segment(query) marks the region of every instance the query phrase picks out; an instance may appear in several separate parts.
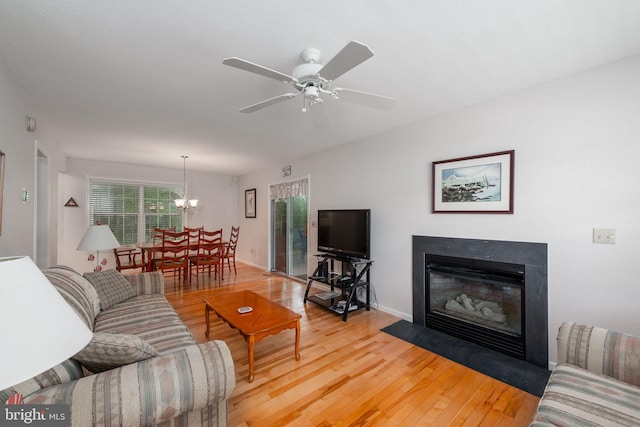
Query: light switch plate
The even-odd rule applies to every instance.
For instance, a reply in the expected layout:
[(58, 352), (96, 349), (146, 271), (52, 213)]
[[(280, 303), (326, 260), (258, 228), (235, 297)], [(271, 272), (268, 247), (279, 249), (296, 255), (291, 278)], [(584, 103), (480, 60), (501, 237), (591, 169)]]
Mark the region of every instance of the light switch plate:
[(593, 228), (593, 243), (606, 244), (615, 244), (615, 229), (603, 228)]

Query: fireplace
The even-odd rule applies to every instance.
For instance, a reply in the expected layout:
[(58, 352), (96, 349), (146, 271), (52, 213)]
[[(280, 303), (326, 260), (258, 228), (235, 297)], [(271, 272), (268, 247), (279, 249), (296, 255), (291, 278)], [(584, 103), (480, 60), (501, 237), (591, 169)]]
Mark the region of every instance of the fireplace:
[(440, 331), (546, 368), (548, 364), (547, 293), (547, 244), (535, 243), (496, 241), (418, 236), (413, 236), (413, 323)]

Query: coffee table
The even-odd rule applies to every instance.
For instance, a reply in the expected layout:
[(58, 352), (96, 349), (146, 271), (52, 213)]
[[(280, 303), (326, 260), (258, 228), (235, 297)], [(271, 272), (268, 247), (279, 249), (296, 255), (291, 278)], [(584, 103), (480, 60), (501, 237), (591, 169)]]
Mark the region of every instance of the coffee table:
[[(295, 360), (300, 360), (299, 348), (300, 336), (300, 315), (251, 291), (242, 291), (217, 294), (204, 300), (206, 327), (205, 336), (209, 337), (210, 325), (210, 315), (211, 311), (232, 327), (238, 330), (248, 343), (249, 371), (249, 383), (254, 381), (254, 353), (255, 343), (270, 335), (274, 335), (286, 329), (296, 329), (295, 352)], [(238, 307), (252, 307), (252, 311), (248, 313), (238, 313)]]

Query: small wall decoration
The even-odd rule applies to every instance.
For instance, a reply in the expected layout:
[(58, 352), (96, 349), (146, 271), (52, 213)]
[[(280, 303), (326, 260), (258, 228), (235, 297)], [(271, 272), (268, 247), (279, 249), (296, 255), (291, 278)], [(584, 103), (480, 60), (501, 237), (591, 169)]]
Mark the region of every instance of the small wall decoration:
[(506, 151), (454, 159), (432, 162), (432, 180), (433, 184), (432, 201), (432, 213), (513, 213), (514, 169), (514, 150)]
[(245, 218), (256, 218), (256, 189), (245, 190)]
[(65, 204), (64, 206), (67, 207), (79, 207), (76, 201), (71, 197)]

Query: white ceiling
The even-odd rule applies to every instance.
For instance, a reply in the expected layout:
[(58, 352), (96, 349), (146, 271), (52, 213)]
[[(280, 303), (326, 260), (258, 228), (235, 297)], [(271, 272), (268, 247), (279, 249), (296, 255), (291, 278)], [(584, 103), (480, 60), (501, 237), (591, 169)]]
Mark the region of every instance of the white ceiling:
[[(181, 154), (189, 155), (188, 168), (237, 175), (271, 165), (280, 167), (297, 158), (347, 142), (640, 53), (640, 0), (406, 0), (402, 1), (360, 0), (269, 0), (127, 0), (105, 1), (77, 0), (1, 0), (0, 5), (0, 65), (8, 69), (30, 98), (39, 128), (60, 144), (69, 157), (177, 168), (182, 168)], [(222, 65), (223, 57), (237, 56), (288, 74), (301, 62), (300, 52), (307, 47), (319, 48), (327, 61), (352, 39), (368, 44), (376, 55), (338, 79), (340, 86), (398, 98), (394, 110), (382, 111), (343, 101), (326, 100), (326, 109), (331, 124), (329, 128), (315, 129), (309, 114), (301, 113), (301, 97), (246, 115), (237, 109), (292, 90), (288, 84)]]

